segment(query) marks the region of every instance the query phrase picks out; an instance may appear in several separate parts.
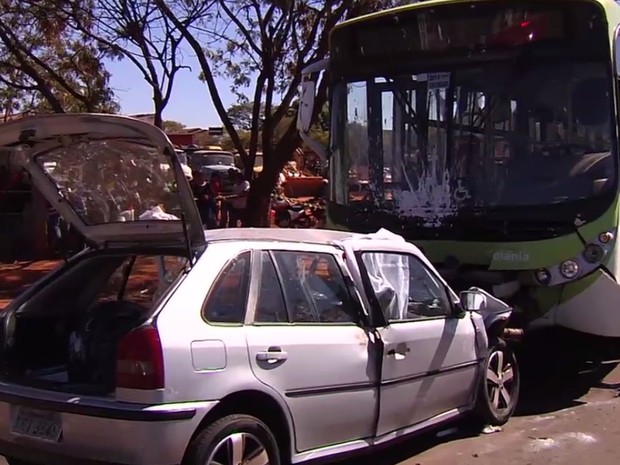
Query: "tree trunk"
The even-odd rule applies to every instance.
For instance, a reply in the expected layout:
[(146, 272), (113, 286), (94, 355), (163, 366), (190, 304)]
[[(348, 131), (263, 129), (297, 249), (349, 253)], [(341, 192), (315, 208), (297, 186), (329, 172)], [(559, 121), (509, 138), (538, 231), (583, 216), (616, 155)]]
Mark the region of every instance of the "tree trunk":
[(248, 195), (244, 223), (243, 225), (249, 227), (270, 227), (269, 217), (271, 201), (271, 194), (275, 186), (281, 168), (278, 163), (272, 163), (263, 165), (263, 170), (251, 184), (250, 191)]
[(163, 123), (163, 108), (164, 110), (163, 98), (159, 89), (154, 89), (153, 91), (154, 113), (154, 119), (153, 123), (158, 129), (164, 130)]

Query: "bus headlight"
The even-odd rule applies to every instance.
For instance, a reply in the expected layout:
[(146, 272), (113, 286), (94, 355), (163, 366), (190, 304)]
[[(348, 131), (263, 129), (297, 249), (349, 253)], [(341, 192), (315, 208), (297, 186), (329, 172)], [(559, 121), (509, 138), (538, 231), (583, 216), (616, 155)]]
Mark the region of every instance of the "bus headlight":
[(587, 262), (592, 264), (600, 262), (604, 258), (605, 254), (605, 250), (601, 246), (597, 244), (588, 244), (585, 248), (583, 252), (583, 257)]
[(530, 271), (529, 277), (527, 281), (530, 285), (536, 283), (541, 286), (555, 286), (562, 285), (589, 275), (597, 270), (611, 253), (616, 244), (616, 239), (617, 229), (615, 228), (600, 233), (594, 238), (588, 238), (591, 242), (584, 245), (582, 251), (577, 255), (563, 261), (556, 265), (548, 265), (544, 268), (540, 268)]
[(560, 264), (559, 269), (560, 273), (564, 278), (568, 279), (572, 279), (576, 277), (579, 273), (580, 269), (579, 264), (574, 260), (570, 259), (566, 260)]

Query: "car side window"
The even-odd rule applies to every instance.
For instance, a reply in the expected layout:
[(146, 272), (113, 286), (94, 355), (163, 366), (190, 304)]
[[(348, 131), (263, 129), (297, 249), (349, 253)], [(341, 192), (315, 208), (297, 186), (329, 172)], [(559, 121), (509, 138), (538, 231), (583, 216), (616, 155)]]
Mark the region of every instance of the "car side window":
[(288, 323), (289, 321), (287, 310), (281, 286), (278, 277), (276, 269), (269, 252), (261, 252), (261, 270), (260, 283), (255, 314), (254, 321), (258, 323)]
[(452, 314), (452, 310), (448, 293), (444, 285), (424, 263), (415, 256), (406, 254), (375, 252), (363, 252), (362, 261), (367, 271), (372, 290), (388, 322), (408, 321), (429, 318), (446, 317)]
[(288, 311), (293, 323), (355, 323), (358, 319), (355, 314), (356, 308), (353, 303), (340, 268), (334, 256), (327, 253), (276, 251), (273, 256), (278, 267)]
[(203, 310), (203, 316), (208, 322), (215, 323), (230, 323), (241, 324), (244, 322), (249, 281), (251, 256), (250, 252), (244, 252), (227, 263), (220, 273), (209, 294)]

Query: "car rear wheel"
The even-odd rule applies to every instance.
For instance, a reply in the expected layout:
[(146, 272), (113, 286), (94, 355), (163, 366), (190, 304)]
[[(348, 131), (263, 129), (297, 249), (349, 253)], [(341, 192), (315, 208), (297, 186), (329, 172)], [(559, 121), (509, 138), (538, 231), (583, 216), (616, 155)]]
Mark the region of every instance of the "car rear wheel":
[(475, 411), (480, 421), (487, 425), (499, 426), (505, 424), (513, 414), (516, 408), (520, 387), (520, 374), (518, 364), (514, 352), (501, 340), (491, 346), (484, 362)]
[(190, 445), (183, 465), (280, 465), (281, 461), (278, 446), (274, 435), (264, 423), (255, 417), (244, 415), (229, 415), (217, 421), (210, 425), (197, 435)]

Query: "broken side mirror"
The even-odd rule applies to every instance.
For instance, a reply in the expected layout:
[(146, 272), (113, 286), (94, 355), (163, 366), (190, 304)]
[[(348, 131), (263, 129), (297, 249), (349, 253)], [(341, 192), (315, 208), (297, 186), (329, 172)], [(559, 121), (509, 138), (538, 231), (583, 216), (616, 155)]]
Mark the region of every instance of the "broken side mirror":
[(329, 61), (327, 58), (309, 65), (302, 70), (302, 75), (299, 105), (297, 115), (297, 129), (302, 140), (325, 161), (326, 153), (325, 147), (317, 141), (311, 138), (309, 134), (312, 124), (312, 118), (314, 112), (317, 88), (317, 84), (320, 78), (322, 72), (327, 70)]
[(512, 311), (512, 307), (480, 288), (473, 287), (459, 293), (460, 306), (466, 311), (475, 312), (481, 315), (484, 321), (485, 326), (488, 328), (496, 322), (500, 320), (507, 321)]
[(459, 299), (460, 305), (463, 310), (468, 311), (475, 312), (481, 309), (484, 305), (484, 295), (479, 292), (476, 288), (472, 288), (467, 290), (459, 292)]
[(312, 80), (311, 75), (303, 75), (301, 85), (300, 99), (297, 117), (297, 129), (301, 132), (307, 134), (311, 128), (316, 92), (316, 81)]
[(511, 307), (502, 301), (496, 298), (487, 292), (479, 288), (473, 287), (459, 293), (460, 306), (467, 311), (477, 312), (484, 315), (508, 312), (512, 311)]

